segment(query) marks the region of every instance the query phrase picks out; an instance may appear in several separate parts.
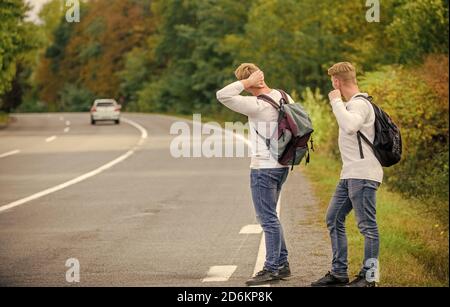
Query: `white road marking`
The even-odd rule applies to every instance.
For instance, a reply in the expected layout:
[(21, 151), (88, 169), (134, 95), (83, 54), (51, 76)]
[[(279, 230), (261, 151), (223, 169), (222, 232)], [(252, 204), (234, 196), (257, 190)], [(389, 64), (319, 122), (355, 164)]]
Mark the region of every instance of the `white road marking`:
[(222, 266), (211, 266), (209, 270), (206, 277), (201, 281), (203, 282), (223, 282), (228, 280), (235, 271), (237, 267), (236, 265), (224, 265)]
[[(266, 250), (265, 237), (264, 233), (263, 232), (261, 239), (257, 257), (253, 275), (256, 275), (259, 271), (263, 269), (265, 261)], [(223, 130), (225, 134), (232, 134), (237, 138), (244, 142), (250, 149), (252, 147), (251, 142), (244, 136), (222, 128), (219, 128)], [(281, 202), (281, 195), (277, 203), (277, 213), (280, 218)], [(206, 124), (205, 125), (211, 129), (217, 129), (217, 127)], [(270, 284), (266, 284), (265, 285), (261, 285), (258, 287), (270, 287)]]
[(59, 118), (60, 121), (63, 121), (64, 119), (63, 115), (62, 117), (61, 115)]
[(50, 136), (52, 137), (48, 137), (45, 141), (48, 143), (53, 141), (58, 137), (54, 136)]
[[(106, 170), (125, 160), (134, 154), (136, 150), (140, 147), (141, 141), (135, 145), (128, 151), (122, 155), (115, 159), (89, 172), (79, 176), (73, 179), (58, 185), (13, 202), (2, 206), (0, 206), (0, 213), (13, 208), (24, 204), (68, 187), (76, 184), (101, 173)], [(136, 128), (141, 132), (141, 136), (140, 140), (146, 139), (148, 135), (146, 129), (136, 123), (132, 121), (127, 119), (122, 120)]]
[(71, 122), (67, 120), (66, 123), (65, 121), (66, 126), (70, 126), (71, 124)]
[(66, 127), (64, 130), (64, 133), (68, 133), (70, 131), (70, 127)]
[(20, 150), (12, 150), (14, 151), (5, 152), (7, 153), (0, 154), (0, 158), (2, 158), (13, 155), (20, 153)]
[(247, 225), (241, 228), (239, 234), (260, 234), (262, 231), (262, 229), (260, 225), (258, 224), (250, 224), (252, 225)]
[(146, 138), (147, 140), (148, 135), (147, 130), (139, 124), (133, 121), (126, 118), (121, 118), (122, 121), (134, 127), (140, 131), (141, 133), (141, 138), (138, 144), (138, 145), (143, 143)]

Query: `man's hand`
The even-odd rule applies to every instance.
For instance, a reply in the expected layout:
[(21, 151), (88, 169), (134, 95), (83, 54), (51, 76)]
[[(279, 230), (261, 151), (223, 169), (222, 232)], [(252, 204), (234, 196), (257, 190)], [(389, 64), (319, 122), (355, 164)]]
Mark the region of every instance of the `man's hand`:
[(336, 99), (341, 99), (342, 97), (340, 90), (336, 90), (338, 89), (332, 91), (328, 94), (329, 98), (330, 102), (331, 102)]
[(260, 70), (258, 70), (250, 75), (249, 78), (241, 81), (243, 84), (245, 89), (248, 89), (253, 87), (256, 88), (260, 88), (264, 87), (264, 73)]

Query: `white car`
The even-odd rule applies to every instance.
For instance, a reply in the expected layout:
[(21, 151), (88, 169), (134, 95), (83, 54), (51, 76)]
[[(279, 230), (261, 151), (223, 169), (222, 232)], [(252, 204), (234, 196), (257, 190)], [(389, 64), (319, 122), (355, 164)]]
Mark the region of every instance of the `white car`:
[(95, 125), (97, 121), (113, 121), (117, 124), (120, 124), (120, 115), (121, 105), (117, 103), (117, 101), (113, 99), (99, 99), (95, 100), (90, 112), (91, 114), (91, 125)]

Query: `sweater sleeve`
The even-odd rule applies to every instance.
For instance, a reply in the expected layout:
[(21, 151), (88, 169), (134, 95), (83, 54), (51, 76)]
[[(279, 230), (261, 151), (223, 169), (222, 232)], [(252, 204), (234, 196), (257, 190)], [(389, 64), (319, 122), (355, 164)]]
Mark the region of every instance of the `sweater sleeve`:
[(216, 93), (217, 99), (223, 104), (230, 109), (236, 112), (243, 114), (247, 116), (251, 116), (260, 112), (263, 107), (260, 101), (256, 97), (252, 96), (244, 96), (240, 95), (244, 88), (242, 82), (238, 81), (232, 83), (220, 90)]
[(349, 102), (346, 107), (341, 99), (336, 99), (332, 101), (332, 107), (339, 126), (345, 133), (350, 134), (355, 134), (361, 129), (367, 118), (369, 114), (369, 109), (367, 103), (360, 99), (356, 99)]

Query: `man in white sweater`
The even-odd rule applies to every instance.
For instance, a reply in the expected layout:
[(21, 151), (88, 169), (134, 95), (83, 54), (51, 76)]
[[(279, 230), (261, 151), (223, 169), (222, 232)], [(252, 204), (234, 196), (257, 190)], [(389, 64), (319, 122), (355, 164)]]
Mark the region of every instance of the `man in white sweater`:
[[(362, 133), (373, 143), (375, 135), (375, 114), (373, 108), (367, 99), (368, 95), (360, 92), (356, 79), (356, 71), (352, 64), (347, 62), (342, 62), (334, 65), (328, 70), (334, 89), (329, 94), (330, 102), (339, 127), (339, 147), (343, 164), (339, 182), (334, 195), (330, 203), (327, 215), (327, 226), (329, 230), (333, 253), (332, 268), (325, 276), (312, 284), (312, 286), (339, 286), (346, 285), (354, 287), (363, 287), (374, 286), (378, 276), (379, 237), (376, 216), (376, 192), (383, 179), (383, 169), (369, 145), (359, 139), (357, 135), (358, 130)], [(359, 230), (364, 237), (365, 244), (363, 265), (356, 279), (349, 283), (348, 273), (347, 246), (347, 239), (345, 229), (345, 218), (354, 209)], [(343, 95), (345, 102), (341, 99)]]
[[(291, 274), (288, 261), (288, 253), (284, 239), (282, 227), (277, 215), (276, 208), (282, 186), (288, 175), (288, 167), (279, 164), (277, 160), (272, 156), (263, 138), (270, 138), (277, 126), (278, 111), (268, 103), (257, 97), (262, 94), (268, 95), (276, 102), (280, 101), (281, 95), (278, 91), (270, 89), (264, 81), (264, 74), (255, 64), (245, 63), (236, 68), (235, 75), (239, 81), (230, 84), (217, 92), (217, 99), (227, 107), (234, 111), (248, 116), (250, 132), (250, 140), (252, 145), (251, 170), (251, 191), (256, 214), (265, 234), (266, 248), (266, 259), (263, 270), (247, 281), (246, 285), (256, 285), (278, 280), (287, 277)], [(253, 96), (242, 96), (241, 94), (245, 90)], [(261, 137), (257, 136), (257, 130)], [(293, 99), (289, 97), (290, 103)]]

